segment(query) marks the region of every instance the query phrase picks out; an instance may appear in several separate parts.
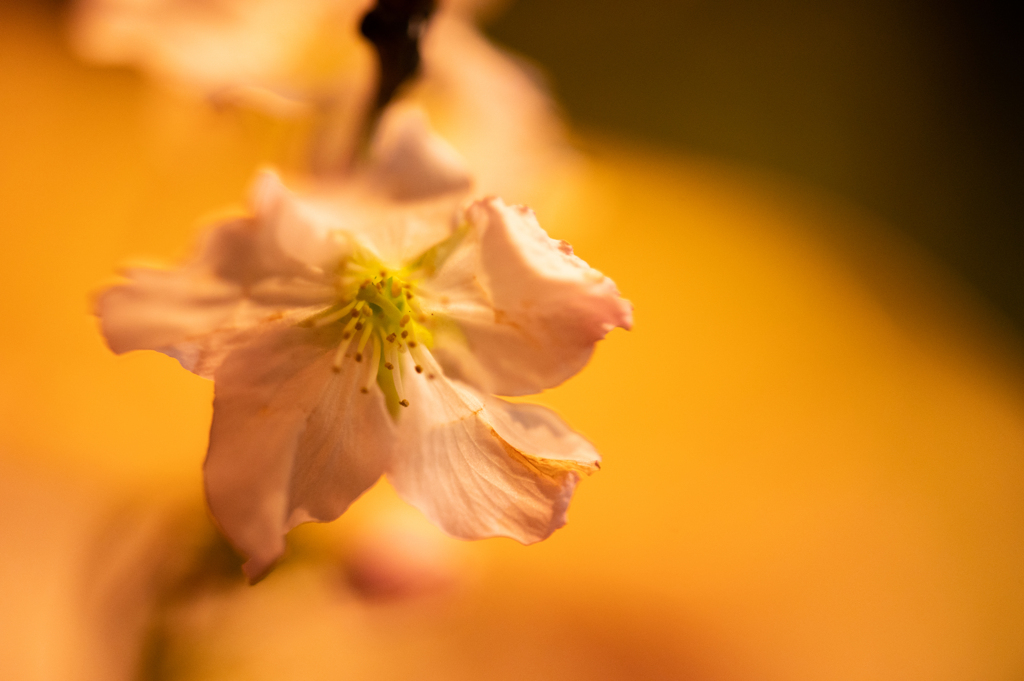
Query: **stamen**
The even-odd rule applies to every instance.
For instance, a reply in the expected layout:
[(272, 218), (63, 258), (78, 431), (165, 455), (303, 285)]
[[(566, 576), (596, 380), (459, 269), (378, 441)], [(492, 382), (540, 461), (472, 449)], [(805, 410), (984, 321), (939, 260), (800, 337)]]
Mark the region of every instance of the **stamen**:
[(347, 338), (351, 336), (354, 328), (358, 322), (358, 316), (353, 316), (346, 325), (343, 330), (342, 337)]
[(342, 308), (334, 312), (328, 314), (315, 320), (313, 324), (316, 327), (322, 327), (333, 323), (343, 318), (352, 310), (357, 301), (353, 301)]
[(400, 326), (403, 327), (410, 321), (410, 316), (406, 313), (401, 319), (399, 323)]
[(409, 402), (405, 396), (404, 387), (401, 373), (400, 358), (396, 347), (392, 346), (390, 349), (391, 359), (395, 365), (391, 372), (397, 396), (399, 397), (399, 404), (403, 406), (409, 406)]
[(405, 339), (408, 337), (409, 333), (407, 330), (403, 330), (401, 334), (401, 336), (404, 340)]
[(359, 342), (356, 357), (355, 355), (356, 361), (362, 361), (362, 352), (374, 328), (372, 324), (366, 326), (362, 334)]
[(364, 393), (368, 393), (372, 385), (376, 381), (380, 359), (381, 349), (381, 344), (375, 334), (371, 341), (371, 355), (368, 368), (367, 378), (361, 390)]
[(396, 338), (396, 334), (392, 332), (385, 338), (388, 342), (392, 343), (394, 342)]
[(428, 363), (425, 353), (422, 349), (418, 349), (414, 343), (410, 342), (409, 345), (409, 353), (415, 363), (414, 368), (417, 374), (423, 374), (423, 365)]
[(340, 369), (347, 351), (352, 341), (352, 337), (346, 337), (339, 345), (333, 358), (332, 367), (333, 371), (338, 372)]
[(401, 292), (401, 283), (393, 278), (392, 280), (390, 290), (392, 298), (398, 298)]

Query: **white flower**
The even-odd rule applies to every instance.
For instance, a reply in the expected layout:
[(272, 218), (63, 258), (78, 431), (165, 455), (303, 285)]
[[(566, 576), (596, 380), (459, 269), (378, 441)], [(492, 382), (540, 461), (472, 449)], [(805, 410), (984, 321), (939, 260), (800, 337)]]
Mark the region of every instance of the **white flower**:
[(188, 369), (215, 380), (214, 414), (205, 469), (208, 503), (225, 534), (247, 558), (246, 574), (258, 579), (283, 552), (285, 533), (300, 522), (333, 520), (384, 473), (401, 495), (451, 535), (469, 539), (504, 535), (528, 544), (542, 539), (564, 524), (567, 506), (580, 475), (597, 469), (600, 457), (590, 444), (544, 407), (508, 402), (493, 396), (531, 394), (561, 383), (585, 366), (596, 342), (614, 327), (631, 327), (631, 305), (620, 297), (613, 282), (573, 255), (568, 244), (549, 239), (530, 210), (489, 198), (465, 204), (471, 182), (451, 148), (428, 131), (421, 115), (394, 115), (387, 120), (371, 168), (331, 191), (294, 194), (273, 173), (265, 172), (256, 183), (249, 216), (215, 225), (194, 261), (177, 270), (134, 269), (126, 273), (128, 281), (103, 293), (97, 302), (103, 330), (114, 352), (152, 348), (177, 358)]

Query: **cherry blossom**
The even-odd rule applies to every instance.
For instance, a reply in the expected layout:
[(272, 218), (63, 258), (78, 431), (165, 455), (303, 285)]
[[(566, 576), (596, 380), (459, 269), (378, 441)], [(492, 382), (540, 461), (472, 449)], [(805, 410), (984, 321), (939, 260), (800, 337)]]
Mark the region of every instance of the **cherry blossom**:
[(103, 292), (96, 303), (104, 334), (115, 353), (151, 348), (176, 358), (186, 368), (215, 382), (214, 411), (204, 475), (209, 505), (224, 534), (248, 559), (244, 571), (256, 580), (282, 555), (286, 533), (301, 522), (333, 520), (384, 474), (400, 495), (448, 533), (466, 539), (506, 536), (527, 544), (541, 540), (566, 523), (566, 510), (580, 477), (600, 467), (595, 447), (547, 408), (496, 397), (532, 394), (564, 382), (587, 364), (596, 343), (615, 327), (631, 328), (633, 310), (609, 279), (574, 255), (569, 244), (548, 238), (531, 210), (491, 197), (472, 200), (473, 184), (460, 156), (429, 129), (421, 112), (397, 110), (386, 118), (373, 147), (372, 161), (356, 175), (329, 185), (291, 191), (275, 173), (265, 170), (256, 181), (247, 214), (212, 226), (194, 259), (177, 269), (130, 269), (124, 282)]

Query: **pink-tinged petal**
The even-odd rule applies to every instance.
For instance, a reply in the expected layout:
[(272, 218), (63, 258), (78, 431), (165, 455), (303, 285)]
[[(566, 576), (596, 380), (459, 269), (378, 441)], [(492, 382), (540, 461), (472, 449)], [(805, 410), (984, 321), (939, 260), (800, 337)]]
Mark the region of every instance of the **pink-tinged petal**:
[(539, 465), (557, 467), (564, 464), (571, 468), (592, 472), (600, 468), (601, 457), (591, 443), (581, 435), (573, 430), (553, 411), (543, 406), (526, 403), (513, 403), (490, 395), (483, 402), (492, 427), (508, 444)]
[(371, 178), (388, 197), (398, 201), (422, 200), (456, 192), (466, 192), (472, 187), (472, 179), (465, 161), (451, 145), (431, 130), (426, 114), (420, 108), (411, 106), (395, 106), (389, 108), (383, 118), (373, 143)]
[(107, 290), (98, 297), (96, 311), (100, 318), (103, 332), (111, 349), (118, 354), (136, 349), (161, 349), (170, 347), (191, 336), (208, 333), (224, 323), (232, 308), (241, 299), (240, 286), (209, 275), (197, 275), (182, 270), (170, 271), (142, 268), (136, 268), (123, 272), (130, 282)]
[(277, 216), (276, 222), (281, 228), (279, 239), (283, 249), (296, 259), (323, 268), (324, 259), (335, 261), (348, 250), (363, 249), (392, 268), (399, 268), (454, 232), (461, 216), (460, 210), (473, 183), (462, 158), (441, 138), (431, 131), (422, 111), (416, 107), (400, 106), (387, 111), (374, 138), (371, 161), (366, 168), (341, 182), (333, 181), (314, 184), (301, 193), (290, 193), (270, 178), (267, 182), (260, 212)]
[(352, 250), (353, 246), (345, 222), (329, 212), (321, 210), (286, 187), (279, 176), (274, 171), (264, 170), (258, 175), (250, 193), (250, 205), (256, 220), (260, 223), (268, 251), (278, 253), (283, 257), (319, 270), (329, 268)]
[(467, 209), (468, 230), (463, 242), (424, 286), (424, 305), (456, 323), (438, 330), (436, 354), (449, 375), (469, 382), (489, 392), (508, 395), (531, 394), (558, 384), (578, 372), (589, 360), (595, 343), (616, 327), (632, 327), (632, 305), (620, 296), (614, 282), (574, 255), (569, 244), (549, 238), (528, 208), (507, 206), (498, 198), (477, 201)]
[(282, 219), (279, 207), (283, 190), (275, 176), (265, 172), (254, 192), (255, 216), (224, 221), (209, 230), (195, 258), (178, 269), (132, 268), (123, 273), (128, 281), (104, 291), (97, 297), (96, 312), (109, 345), (117, 354), (138, 349), (155, 349), (178, 359), (186, 369), (209, 378), (225, 355), (246, 338), (249, 331), (262, 323), (328, 303), (335, 293), (326, 274), (292, 257), (281, 249), (278, 236)]
[(541, 408), (486, 400), (468, 386), (444, 378), (426, 355), (424, 374), (406, 373), (404, 379), (410, 406), (399, 414), (399, 445), (387, 475), (399, 494), (450, 535), (466, 539), (505, 536), (527, 544), (540, 541), (565, 524), (568, 505), (581, 475), (597, 469), (599, 458), (587, 441), (567, 428), (555, 415)]
[(333, 520), (380, 477), (392, 452), (395, 427), (387, 412), (382, 392), (374, 384), (366, 394), (360, 391), (373, 367), (347, 357), (339, 371), (333, 371), (334, 352), (339, 339), (337, 330), (317, 330), (281, 325), (231, 354), (218, 369), (209, 450), (205, 466), (207, 498), (215, 519), (234, 546), (249, 558), (243, 569), (252, 581), (263, 575), (284, 550), (284, 535), (301, 522)]

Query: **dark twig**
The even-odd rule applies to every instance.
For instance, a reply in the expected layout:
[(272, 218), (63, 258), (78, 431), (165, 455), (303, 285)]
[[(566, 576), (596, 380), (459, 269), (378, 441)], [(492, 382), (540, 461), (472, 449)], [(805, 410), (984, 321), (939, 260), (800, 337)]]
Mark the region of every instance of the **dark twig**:
[(419, 42), (427, 21), (435, 8), (435, 0), (379, 0), (374, 8), (365, 15), (360, 26), (361, 33), (374, 45), (378, 55), (380, 67), (380, 77), (374, 112), (379, 112), (392, 98), (400, 86), (417, 72), (420, 64)]

